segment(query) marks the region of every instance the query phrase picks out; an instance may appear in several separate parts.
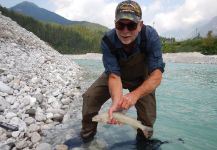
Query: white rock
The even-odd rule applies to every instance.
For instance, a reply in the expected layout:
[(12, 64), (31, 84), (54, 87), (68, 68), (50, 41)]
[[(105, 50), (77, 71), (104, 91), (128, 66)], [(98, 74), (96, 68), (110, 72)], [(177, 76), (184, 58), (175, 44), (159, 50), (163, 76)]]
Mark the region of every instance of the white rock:
[(38, 76), (36, 76), (32, 78), (31, 81), (31, 82), (35, 84), (36, 83), (40, 80), (36, 77)]
[(15, 125), (19, 127), (19, 131), (26, 131), (27, 127), (26, 123), (24, 121), (17, 117), (13, 117), (10, 121), (10, 124)]
[(23, 141), (20, 141), (15, 144), (17, 149), (23, 149), (28, 146), (28, 142), (27, 144), (26, 140), (21, 140)]
[(66, 105), (70, 103), (71, 99), (70, 101), (70, 98), (65, 98), (61, 99), (62, 104)]
[[(23, 87), (20, 91), (21, 93), (28, 92), (30, 91), (30, 87), (26, 85), (25, 84), (24, 89)], [(25, 81), (24, 83), (26, 84)]]
[(46, 143), (40, 143), (36, 148), (36, 150), (52, 150), (52, 148), (50, 144)]
[(65, 113), (65, 111), (61, 109), (59, 109), (49, 108), (45, 111), (49, 113), (50, 112), (54, 114), (60, 114), (64, 115)]
[(54, 97), (55, 95), (55, 97), (58, 96), (60, 94), (61, 94), (59, 89), (57, 90), (52, 93)]
[(12, 133), (12, 137), (17, 138), (19, 136), (20, 132), (21, 131), (15, 131), (13, 132)]
[(6, 133), (2, 133), (4, 134), (1, 134), (0, 139), (0, 141), (4, 141), (8, 138), (7, 137)]
[(60, 109), (61, 108), (61, 104), (57, 101), (55, 101), (50, 104), (54, 109)]
[(0, 96), (0, 107), (4, 110), (10, 107), (10, 103), (6, 101), (3, 97)]
[(8, 86), (4, 83), (0, 81), (0, 91), (4, 93), (11, 94), (13, 94), (13, 89)]
[(45, 121), (46, 119), (46, 118), (45, 114), (41, 113), (36, 113), (35, 119), (38, 121)]
[(12, 112), (8, 112), (5, 117), (8, 119), (10, 119), (17, 116), (18, 115)]
[(56, 101), (57, 101), (55, 97), (54, 96), (50, 96), (48, 99), (48, 104), (50, 104)]
[(8, 93), (4, 93), (0, 91), (0, 96), (6, 97), (7, 95), (8, 97)]
[(19, 107), (20, 103), (19, 102), (15, 102), (11, 107), (11, 109), (15, 109)]
[(36, 121), (34, 118), (30, 117), (26, 118), (25, 118), (24, 122), (25, 120), (26, 124), (29, 125), (35, 123)]
[(70, 117), (70, 113), (68, 112), (64, 115), (63, 120), (62, 122), (65, 123), (69, 121)]
[(14, 76), (10, 74), (8, 74), (7, 77), (7, 81), (10, 82), (14, 79)]
[(22, 101), (23, 105), (26, 106), (30, 104), (30, 102), (31, 96), (28, 95), (24, 97)]
[(53, 113), (47, 113), (46, 115), (47, 119), (51, 119), (54, 115)]
[(11, 146), (10, 146), (6, 144), (2, 145), (0, 145), (0, 149), (3, 150), (11, 150)]
[(13, 96), (10, 95), (6, 97), (6, 101), (10, 103), (10, 104), (14, 104), (14, 103), (16, 99), (16, 98), (17, 97)]
[(36, 124), (32, 124), (28, 127), (28, 131), (31, 132), (36, 132), (40, 130), (40, 127)]
[(31, 141), (34, 143), (36, 143), (40, 141), (41, 139), (41, 137), (39, 133), (37, 132), (33, 132), (31, 136)]

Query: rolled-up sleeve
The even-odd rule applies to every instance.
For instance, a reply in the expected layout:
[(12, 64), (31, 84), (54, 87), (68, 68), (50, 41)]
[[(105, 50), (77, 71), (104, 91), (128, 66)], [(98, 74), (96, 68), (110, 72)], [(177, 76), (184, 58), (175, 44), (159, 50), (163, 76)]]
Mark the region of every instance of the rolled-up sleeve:
[(161, 45), (160, 38), (157, 33), (152, 27), (150, 31), (149, 29), (148, 37), (149, 35), (149, 40), (147, 42), (147, 46), (148, 62), (148, 66), (149, 74), (153, 72), (154, 70), (159, 69), (160, 69), (163, 74), (164, 70), (165, 64), (163, 61), (161, 49)]
[(113, 73), (119, 76), (120, 76), (120, 67), (118, 63), (117, 59), (115, 55), (111, 53), (111, 51), (106, 43), (102, 40), (101, 45), (101, 47), (103, 55), (103, 64), (105, 69), (105, 73), (108, 74)]

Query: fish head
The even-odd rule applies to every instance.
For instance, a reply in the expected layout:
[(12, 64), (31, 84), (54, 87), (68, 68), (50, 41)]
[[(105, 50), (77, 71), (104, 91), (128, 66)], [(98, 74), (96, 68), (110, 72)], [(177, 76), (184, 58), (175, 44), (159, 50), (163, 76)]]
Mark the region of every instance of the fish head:
[(97, 115), (93, 117), (92, 120), (94, 122), (100, 122), (107, 123), (108, 122), (108, 118), (105, 116), (101, 115)]

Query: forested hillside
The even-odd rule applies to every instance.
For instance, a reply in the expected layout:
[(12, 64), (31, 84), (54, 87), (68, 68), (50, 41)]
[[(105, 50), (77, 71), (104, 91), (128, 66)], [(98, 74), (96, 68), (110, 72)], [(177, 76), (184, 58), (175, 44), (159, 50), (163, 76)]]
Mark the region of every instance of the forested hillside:
[(0, 7), (0, 11), (1, 11), (3, 15), (10, 17), (11, 19), (15, 21), (24, 28), (32, 32), (39, 37), (39, 38), (48, 43), (57, 50), (61, 53), (68, 54), (82, 53), (93, 52), (100, 52), (100, 45), (101, 39), (104, 34), (107, 31), (103, 28), (99, 29), (89, 29), (92, 27), (87, 27), (83, 25), (75, 24), (77, 25), (65, 25), (46, 23), (41, 22), (34, 19), (30, 17), (19, 14), (2, 7)]

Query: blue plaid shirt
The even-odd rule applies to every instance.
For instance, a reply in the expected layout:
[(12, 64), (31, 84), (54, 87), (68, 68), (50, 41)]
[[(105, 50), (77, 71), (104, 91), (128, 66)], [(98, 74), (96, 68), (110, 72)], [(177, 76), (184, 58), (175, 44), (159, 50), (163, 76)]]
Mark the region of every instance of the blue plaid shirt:
[[(165, 65), (163, 62), (161, 48), (161, 44), (160, 39), (155, 29), (154, 29), (150, 26), (146, 26), (146, 31), (147, 43), (146, 48), (147, 46), (147, 52), (148, 66), (148, 70), (149, 74), (155, 70), (156, 69), (160, 69), (162, 73), (164, 70)], [(121, 75), (120, 71), (120, 67), (117, 59), (115, 55), (111, 53), (111, 50), (110, 50), (108, 45), (103, 41), (101, 43), (101, 47), (103, 55), (103, 63), (105, 70), (105, 72), (106, 74), (115, 73), (115, 74), (120, 76)], [(122, 49), (119, 53), (120, 54), (120, 58), (123, 59), (127, 60), (129, 56), (127, 54), (123, 49), (123, 45), (116, 35), (116, 33), (115, 29), (112, 29), (112, 30), (107, 33), (106, 33), (111, 42), (114, 44), (115, 48)], [(135, 41), (135, 46), (132, 50), (131, 56), (138, 52), (141, 51), (139, 45), (140, 47), (141, 37), (141, 33), (139, 33)]]

